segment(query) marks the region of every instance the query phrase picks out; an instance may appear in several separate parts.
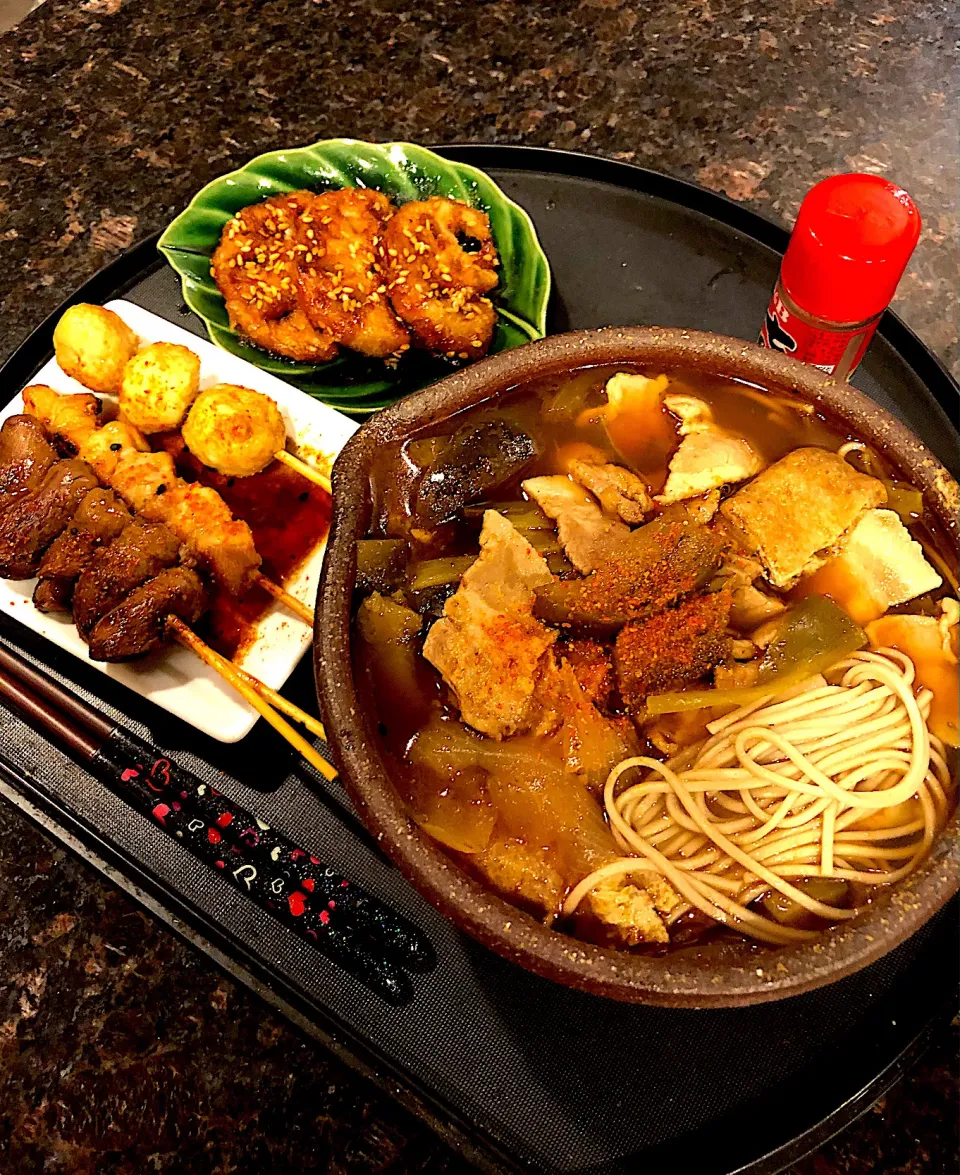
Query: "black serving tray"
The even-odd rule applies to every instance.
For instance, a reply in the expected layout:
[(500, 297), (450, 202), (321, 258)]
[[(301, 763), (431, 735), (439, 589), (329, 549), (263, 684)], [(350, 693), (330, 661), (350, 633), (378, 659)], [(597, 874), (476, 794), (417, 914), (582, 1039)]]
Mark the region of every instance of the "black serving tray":
[[(854, 1120), (900, 1076), (957, 1006), (958, 940), (956, 902), (876, 965), (817, 992), (749, 1009), (698, 1011), (627, 1006), (561, 988), (524, 972), (457, 934), (388, 864), (359, 824), (343, 792), (294, 758), (262, 723), (235, 747), (215, 743), (12, 623), (3, 623), (0, 639), (115, 717), (411, 918), (431, 938), (440, 960), (434, 973), (415, 978), (415, 1000), (402, 1010), (388, 1006), (255, 909), (16, 718), (0, 709), (0, 793), (276, 1008), (424, 1117), (469, 1159), (487, 1170), (610, 1173), (639, 1169), (695, 1171), (700, 1175), (777, 1172)], [(787, 232), (730, 201), (686, 183), (623, 164), (561, 152), (511, 147), (463, 146), (441, 152), (485, 169), (533, 218), (555, 274), (550, 330), (636, 323), (686, 326), (755, 339), (787, 238)], [(911, 331), (889, 312), (854, 383), (908, 424), (949, 467), (957, 467), (956, 383)], [(178, 284), (149, 239), (94, 277), (70, 301), (104, 301), (121, 295), (202, 335), (202, 326), (182, 304)], [(46, 360), (60, 307), (4, 365), (2, 387), (12, 396)], [(303, 705), (314, 705), (308, 657), (285, 691)]]

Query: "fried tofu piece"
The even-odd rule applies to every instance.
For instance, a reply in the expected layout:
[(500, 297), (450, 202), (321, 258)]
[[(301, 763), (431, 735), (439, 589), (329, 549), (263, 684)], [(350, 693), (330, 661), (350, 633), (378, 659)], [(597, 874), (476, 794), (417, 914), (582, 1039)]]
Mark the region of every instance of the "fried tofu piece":
[[(586, 907), (605, 927), (611, 935), (620, 945), (635, 946), (641, 943), (669, 943), (669, 933), (657, 910), (654, 897), (645, 887), (615, 879), (609, 879), (599, 883), (585, 900)], [(640, 876), (656, 878), (657, 874), (649, 873)]]
[(662, 504), (676, 502), (749, 479), (759, 473), (763, 466), (761, 458), (744, 438), (729, 434), (715, 423), (711, 409), (701, 400), (683, 393), (664, 396), (664, 403), (680, 420), (679, 430), (683, 439), (669, 463), (667, 481), (657, 500)]
[(596, 463), (574, 458), (569, 464), (569, 471), (574, 480), (597, 497), (603, 509), (608, 515), (617, 516), (625, 523), (633, 525), (641, 523), (653, 510), (655, 505), (646, 483), (637, 475), (624, 467), (610, 463)]
[(886, 490), (881, 481), (860, 473), (837, 454), (823, 448), (806, 447), (797, 449), (766, 469), (721, 505), (721, 514), (731, 523), (743, 545), (760, 559), (769, 582), (781, 589), (792, 587), (802, 576), (813, 572), (837, 551), (845, 536), (868, 511), (886, 502)]
[(555, 641), (557, 634), (532, 617), (535, 587), (553, 581), (545, 561), (508, 521), (494, 511), (486, 511), (480, 539), (481, 555), (464, 574), (457, 592), (445, 603), (444, 616), (433, 624), (424, 643), (424, 656), (436, 667), (457, 698), (463, 720), (477, 730), (499, 740), (525, 728), (533, 713), (532, 698), (540, 673), (542, 657)]
[(471, 856), (470, 862), (496, 891), (509, 900), (517, 903), (542, 917), (554, 918), (559, 909), (566, 887), (560, 873), (548, 863), (542, 851), (538, 851), (519, 839), (495, 834), (485, 849)]
[(568, 558), (580, 572), (585, 574), (593, 571), (608, 554), (612, 545), (629, 534), (629, 529), (623, 522), (605, 517), (595, 499), (580, 486), (562, 474), (528, 479), (521, 484), (524, 490), (557, 525), (559, 540)]
[(727, 644), (725, 632), (729, 619), (731, 600), (727, 589), (707, 595), (691, 597), (676, 608), (660, 612), (644, 620), (630, 621), (618, 634), (615, 649), (615, 663), (620, 693), (628, 706), (638, 706), (650, 694), (678, 688), (700, 678), (725, 657)]
[(796, 590), (802, 594), (821, 594), (833, 598), (861, 625), (878, 618), (890, 608), (940, 587), (943, 580), (925, 558), (922, 546), (914, 540), (894, 510), (875, 509), (866, 513), (849, 534), (839, 554), (801, 582)]

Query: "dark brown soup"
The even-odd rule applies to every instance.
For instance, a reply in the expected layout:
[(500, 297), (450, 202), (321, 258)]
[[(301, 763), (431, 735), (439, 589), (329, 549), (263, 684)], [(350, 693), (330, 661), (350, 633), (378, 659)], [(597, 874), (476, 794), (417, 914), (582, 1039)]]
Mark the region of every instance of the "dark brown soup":
[[(518, 906), (584, 937), (628, 948), (665, 949), (722, 924), (766, 942), (791, 942), (842, 916), (920, 861), (952, 803), (957, 702), (955, 573), (940, 536), (929, 529), (920, 496), (883, 458), (792, 394), (684, 372), (644, 373), (595, 367), (518, 389), (380, 454), (373, 472), (370, 534), (358, 546), (357, 670), (415, 819), (464, 866)], [(865, 731), (862, 755), (848, 744), (859, 726)], [(772, 730), (777, 743), (764, 742), (750, 723)]]

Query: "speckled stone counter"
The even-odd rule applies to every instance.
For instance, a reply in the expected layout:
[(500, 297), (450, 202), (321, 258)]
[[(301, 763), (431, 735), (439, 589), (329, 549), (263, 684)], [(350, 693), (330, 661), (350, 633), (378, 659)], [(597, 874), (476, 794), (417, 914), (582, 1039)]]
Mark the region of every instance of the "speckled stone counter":
[[(201, 184), (261, 151), (335, 135), (547, 145), (608, 155), (690, 178), (788, 222), (810, 184), (833, 171), (857, 169), (892, 175), (909, 187), (925, 218), (923, 237), (894, 305), (909, 324), (957, 371), (957, 8), (950, 0), (788, 0), (776, 8), (724, 0), (640, 4), (616, 0), (484, 3), (309, 0), (50, 0), (0, 41), (0, 355), (4, 357), (68, 293), (126, 246), (163, 226)], [(321, 1049), (307, 1042), (6, 806), (0, 808), (0, 1173), (121, 1173), (434, 1172), (461, 1170), (464, 1163), (415, 1120)], [(857, 1124), (792, 1170), (803, 1175), (924, 1175), (957, 1170), (957, 1031), (944, 1032), (920, 1066)]]

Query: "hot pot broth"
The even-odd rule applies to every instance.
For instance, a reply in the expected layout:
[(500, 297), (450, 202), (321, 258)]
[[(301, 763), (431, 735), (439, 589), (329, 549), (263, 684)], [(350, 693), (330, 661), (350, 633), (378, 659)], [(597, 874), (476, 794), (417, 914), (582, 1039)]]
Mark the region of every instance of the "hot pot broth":
[[(370, 535), (358, 547), (357, 671), (414, 819), (466, 868), (518, 906), (592, 940), (628, 948), (676, 946), (724, 924), (768, 943), (803, 937), (865, 902), (875, 881), (894, 879), (921, 859), (952, 802), (955, 736), (956, 676), (950, 596), (956, 588), (938, 537), (927, 530), (919, 495), (877, 454), (791, 395), (687, 372), (611, 384), (627, 368), (595, 368), (525, 386), (380, 454), (373, 472)], [(848, 533), (832, 558), (798, 576), (776, 562), (795, 553), (758, 548), (739, 490), (805, 454), (810, 468), (788, 469), (770, 492), (773, 510), (789, 510), (794, 478), (844, 482), (821, 512)], [(859, 791), (918, 785), (888, 810), (860, 797), (852, 810), (826, 792), (816, 796), (782, 747), (737, 746), (738, 732), (764, 722), (781, 738), (781, 721), (797, 754), (812, 762), (856, 723), (878, 730), (868, 779), (851, 783), (855, 753), (837, 766), (832, 783)], [(854, 559), (857, 532), (842, 511), (858, 508), (883, 537), (902, 522), (921, 545), (919, 591), (902, 603), (869, 596)], [(897, 693), (914, 664), (863, 651), (882, 644), (908, 650), (916, 663), (921, 714)], [(934, 729), (928, 766), (921, 746), (905, 767), (905, 732), (918, 715)], [(741, 755), (758, 759), (754, 772), (786, 770), (785, 782), (754, 778), (740, 789)], [(926, 616), (921, 637), (897, 629), (899, 615)], [(829, 717), (839, 703), (848, 706), (849, 722)], [(831, 695), (818, 704), (810, 684)]]

